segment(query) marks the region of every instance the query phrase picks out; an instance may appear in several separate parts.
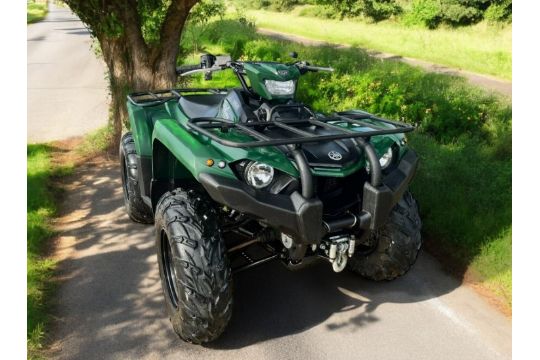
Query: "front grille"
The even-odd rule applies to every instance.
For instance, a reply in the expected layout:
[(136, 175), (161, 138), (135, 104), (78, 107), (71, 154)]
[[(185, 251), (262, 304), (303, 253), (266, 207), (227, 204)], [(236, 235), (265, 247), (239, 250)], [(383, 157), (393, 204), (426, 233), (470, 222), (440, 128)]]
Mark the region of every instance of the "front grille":
[(338, 191), (342, 189), (342, 183), (343, 178), (331, 178), (319, 177), (318, 180), (319, 187), (319, 191), (321, 194), (325, 194), (333, 192), (337, 190), (339, 190)]
[(316, 192), (318, 197), (323, 203), (323, 211), (324, 215), (333, 216), (341, 215), (348, 210), (359, 211), (358, 206), (361, 202), (362, 191), (364, 182), (368, 179), (367, 173), (363, 169), (347, 177), (342, 178), (332, 177), (316, 177)]

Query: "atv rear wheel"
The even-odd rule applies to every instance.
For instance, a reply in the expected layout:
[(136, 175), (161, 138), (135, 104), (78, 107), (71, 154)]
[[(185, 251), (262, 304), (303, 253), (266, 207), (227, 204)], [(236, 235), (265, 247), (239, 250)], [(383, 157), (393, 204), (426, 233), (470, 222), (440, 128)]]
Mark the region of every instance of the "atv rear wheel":
[(185, 341), (198, 344), (212, 341), (221, 335), (230, 319), (232, 310), (232, 280), (231, 271), (223, 239), (219, 230), (218, 216), (210, 201), (202, 194), (192, 191), (177, 189), (163, 195), (157, 205), (155, 221), (157, 251), (160, 274), (167, 310), (175, 332)]
[(142, 199), (139, 186), (138, 177), (138, 166), (135, 145), (131, 132), (127, 132), (122, 138), (120, 144), (120, 157), (122, 177), (122, 185), (124, 197), (124, 202), (128, 215), (133, 221), (141, 223), (150, 224), (153, 222), (153, 215), (151, 209), (146, 205)]
[(348, 265), (349, 269), (358, 274), (369, 279), (378, 281), (383, 280), (392, 280), (406, 273), (415, 262), (422, 243), (421, 236), (421, 221), (419, 216), (417, 203), (411, 194), (407, 190), (393, 209), (386, 224), (370, 235), (369, 242), (372, 246), (368, 246), (364, 249), (358, 247), (353, 257), (349, 259)]

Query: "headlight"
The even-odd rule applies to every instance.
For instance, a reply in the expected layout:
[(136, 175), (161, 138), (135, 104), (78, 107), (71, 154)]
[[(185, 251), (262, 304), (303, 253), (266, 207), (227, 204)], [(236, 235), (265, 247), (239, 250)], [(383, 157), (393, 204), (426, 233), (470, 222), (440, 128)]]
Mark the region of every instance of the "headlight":
[[(380, 165), (383, 170), (385, 169), (392, 163), (393, 153), (392, 147), (390, 147), (383, 155), (379, 160)], [(366, 162), (366, 170), (369, 174), (370, 172), (370, 166), (369, 162)]]
[(272, 182), (274, 175), (274, 170), (272, 166), (263, 163), (255, 162), (251, 162), (246, 166), (244, 174), (247, 183), (255, 188), (259, 189), (263, 188), (267, 186)]
[(265, 85), (268, 91), (273, 95), (290, 95), (294, 94), (295, 90), (295, 84), (293, 80), (284, 81), (266, 80), (265, 81)]
[(379, 160), (382, 170), (383, 169), (387, 168), (391, 163), (392, 162), (393, 152), (391, 146), (387, 151)]

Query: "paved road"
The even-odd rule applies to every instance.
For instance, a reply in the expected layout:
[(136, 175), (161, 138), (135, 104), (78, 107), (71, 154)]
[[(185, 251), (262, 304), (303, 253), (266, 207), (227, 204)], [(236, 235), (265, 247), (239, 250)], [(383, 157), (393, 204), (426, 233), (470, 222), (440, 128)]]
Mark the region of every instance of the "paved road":
[[(413, 66), (420, 67), (427, 71), (465, 77), (471, 84), (484, 88), (489, 91), (493, 91), (511, 97), (512, 95), (512, 82), (485, 75), (448, 67), (417, 59), (381, 52), (367, 50), (368, 53), (374, 57), (384, 60), (395, 60), (403, 62)], [(304, 45), (313, 46), (329, 45), (344, 48), (350, 47), (350, 45), (338, 44), (331, 44), (324, 41), (316, 40), (293, 34), (286, 33), (264, 28), (260, 28), (256, 30), (261, 34), (283, 40), (296, 42)]]
[(90, 47), (91, 43), (89, 33), (82, 23), (66, 8), (60, 8), (50, 3), (48, 16), (45, 20), (27, 27), (27, 107), (28, 111), (27, 126), (27, 142), (46, 142), (85, 134), (106, 124), (108, 111), (107, 102), (108, 93), (105, 78), (105, 65), (96, 58)]
[(347, 273), (336, 274), (324, 263), (302, 271), (292, 272), (273, 262), (235, 276), (235, 307), (230, 327), (216, 343), (202, 347), (184, 343), (176, 337), (165, 314), (153, 241), (153, 227), (132, 223), (124, 212), (118, 167), (115, 162), (97, 162), (77, 170), (66, 192), (65, 213), (58, 225), (63, 235), (58, 242), (58, 254), (63, 282), (59, 288), (56, 339), (51, 356), (58, 359), (318, 359), (419, 359), (494, 360), (511, 358), (511, 322), (484, 302), (476, 293), (443, 273), (437, 263), (425, 253), (421, 253), (417, 264), (409, 274), (393, 282), (374, 283)]

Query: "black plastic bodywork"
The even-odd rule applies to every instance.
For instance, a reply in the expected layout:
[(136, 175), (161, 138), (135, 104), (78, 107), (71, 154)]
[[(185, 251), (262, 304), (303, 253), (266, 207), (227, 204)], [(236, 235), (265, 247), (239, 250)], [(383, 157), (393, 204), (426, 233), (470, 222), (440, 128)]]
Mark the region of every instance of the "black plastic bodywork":
[(139, 172), (138, 179), (139, 183), (140, 193), (145, 204), (151, 208), (152, 206), (150, 197), (149, 197), (152, 178), (152, 158), (148, 156), (142, 156), (136, 155), (137, 159)]
[(204, 173), (199, 176), (199, 180), (209, 195), (219, 203), (239, 211), (261, 219), (296, 238), (300, 243), (307, 244), (318, 243), (323, 233), (322, 222), (322, 215), (323, 203), (317, 199), (306, 199), (295, 191), (292, 195), (274, 194), (263, 191), (257, 191), (241, 181)]
[[(296, 245), (318, 244), (328, 231), (323, 225), (323, 204), (318, 198), (305, 198), (295, 191), (292, 195), (274, 194), (253, 189), (241, 181), (204, 173), (200, 175), (199, 180), (207, 192), (216, 202), (261, 219), (271, 225), (292, 236)], [(415, 174), (418, 164), (418, 157), (414, 151), (410, 150), (402, 157), (399, 165), (384, 177), (381, 184), (375, 187), (368, 182), (364, 183), (363, 191), (362, 208), (358, 214), (354, 214), (358, 220), (353, 223), (361, 229), (376, 229), (385, 223), (391, 210), (404, 193)]]

